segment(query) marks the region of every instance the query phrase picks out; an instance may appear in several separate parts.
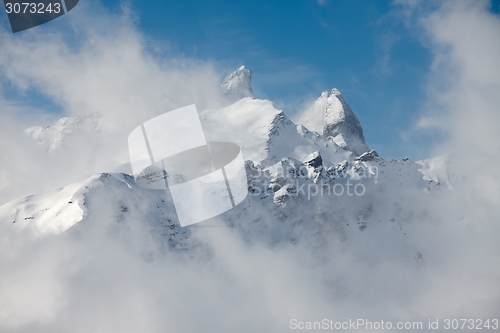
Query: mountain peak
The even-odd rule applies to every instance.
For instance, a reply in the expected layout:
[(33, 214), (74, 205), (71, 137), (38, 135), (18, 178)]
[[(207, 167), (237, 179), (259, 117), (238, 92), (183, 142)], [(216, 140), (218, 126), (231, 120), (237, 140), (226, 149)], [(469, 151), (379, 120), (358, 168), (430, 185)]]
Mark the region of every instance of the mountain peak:
[(246, 97), (253, 97), (253, 90), (251, 84), (252, 72), (244, 66), (242, 66), (233, 72), (227, 77), (226, 77), (221, 86), (221, 90), (224, 95), (233, 101), (236, 101)]
[(357, 117), (343, 97), (338, 89), (333, 88), (330, 94), (326, 91), (314, 102), (312, 106), (308, 109), (297, 119), (297, 123), (304, 125), (308, 129), (319, 133), (331, 138), (339, 147), (350, 151), (357, 155), (369, 150), (365, 143), (362, 127)]
[(343, 97), (339, 90), (334, 87), (326, 99), (323, 133), (323, 135), (331, 137), (340, 147), (345, 148), (359, 155), (360, 154), (368, 150), (368, 147), (366, 146), (362, 128), (357, 117)]

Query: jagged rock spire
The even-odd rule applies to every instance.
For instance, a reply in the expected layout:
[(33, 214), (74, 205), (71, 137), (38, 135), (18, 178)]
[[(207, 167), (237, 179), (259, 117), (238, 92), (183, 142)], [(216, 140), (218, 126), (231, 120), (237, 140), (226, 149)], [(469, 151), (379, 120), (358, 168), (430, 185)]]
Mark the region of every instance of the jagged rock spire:
[(254, 97), (253, 90), (251, 86), (251, 82), (252, 72), (243, 66), (240, 67), (240, 68), (229, 75), (223, 82), (221, 86), (221, 90), (223, 94), (231, 100), (236, 101), (246, 97)]
[(352, 151), (358, 155), (368, 150), (368, 147), (366, 146), (362, 128), (357, 117), (341, 94), (340, 91), (334, 88), (328, 96), (326, 103), (324, 120), (323, 135), (331, 137), (341, 147)]
[(351, 151), (356, 155), (360, 155), (364, 152), (369, 150), (365, 143), (363, 132), (359, 120), (341, 94), (340, 91), (334, 88), (330, 93), (324, 91), (311, 107), (307, 110), (297, 119), (297, 123), (303, 125), (311, 130), (332, 138), (337, 145), (342, 148)]

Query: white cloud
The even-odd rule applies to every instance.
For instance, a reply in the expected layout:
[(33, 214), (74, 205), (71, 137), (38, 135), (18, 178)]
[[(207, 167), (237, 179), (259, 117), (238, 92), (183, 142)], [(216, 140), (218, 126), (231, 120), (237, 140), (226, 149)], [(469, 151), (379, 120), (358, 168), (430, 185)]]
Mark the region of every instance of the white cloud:
[(420, 20), (420, 24), (430, 37), (430, 47), (435, 57), (430, 74), (428, 111), (423, 117), (420, 125), (426, 127), (433, 126), (445, 131), (449, 139), (437, 148), (437, 153), (450, 152), (454, 155), (453, 163), (467, 178), (466, 184), (470, 186), (476, 198), (492, 204), (500, 201), (500, 176), (494, 165), (500, 161), (500, 132), (498, 126), (500, 119), (498, 108), (500, 101), (500, 65), (497, 61), (500, 57), (500, 19), (498, 15), (488, 12), (489, 3), (485, 1), (465, 2), (445, 2), (439, 10)]
[(115, 170), (118, 165), (128, 162), (128, 154), (126, 148), (127, 136), (135, 126), (157, 115), (186, 105), (195, 104), (201, 110), (212, 107), (220, 107), (224, 102), (219, 93), (220, 77), (211, 63), (177, 56), (163, 57), (155, 51), (148, 49), (144, 36), (134, 27), (134, 20), (128, 16), (126, 7), (122, 16), (103, 13), (92, 19), (95, 13), (103, 10), (96, 1), (90, 4), (80, 4), (77, 11), (72, 12), (72, 21), (59, 33), (51, 33), (48, 39), (46, 33), (30, 31), (14, 35), (6, 31), (0, 31), (2, 46), (0, 50), (0, 78), (29, 98), (34, 90), (62, 108), (64, 116), (77, 117), (98, 117), (104, 124), (104, 129), (99, 136), (81, 134), (66, 143), (66, 148), (52, 156), (41, 156), (26, 139), (22, 129), (34, 125), (47, 126), (56, 121), (55, 116), (28, 108), (19, 100), (16, 105), (1, 99), (2, 115), (5, 119), (0, 125), (4, 129), (0, 146), (2, 168), (0, 179), (8, 179), (17, 183), (7, 188), (7, 182), (0, 184), (0, 202), (49, 189), (83, 179), (95, 173)]
[[(500, 114), (497, 109), (500, 104), (500, 68), (500, 54), (500, 16), (489, 12), (489, 1), (447, 1), (427, 15), (422, 7), (414, 12), (421, 13), (415, 17), (422, 37), (433, 56), (434, 61), (430, 70), (427, 88), (429, 98), (426, 102), (426, 108), (418, 125), (422, 128), (431, 128), (446, 133), (446, 139), (433, 148), (434, 155), (448, 154), (447, 172), (455, 189), (450, 195), (439, 200), (430, 209), (444, 223), (449, 223), (451, 233), (444, 244), (458, 253), (464, 251), (461, 256), (449, 254), (454, 263), (447, 265), (448, 272), (466, 277), (468, 282), (455, 281), (452, 288), (457, 291), (451, 298), (467, 309), (467, 298), (478, 300), (477, 307), (469, 307), (468, 313), (484, 314), (489, 312), (483, 305), (489, 304), (493, 313), (499, 311), (499, 293), (491, 277), (499, 278), (499, 272), (495, 267), (499, 267), (498, 255), (500, 247), (489, 233), (499, 233), (497, 221), (500, 217), (500, 177), (497, 166), (500, 161)], [(462, 222), (467, 224), (474, 232), (460, 231)], [(464, 266), (477, 273), (466, 275), (460, 271)], [(462, 249), (459, 242), (466, 242)]]

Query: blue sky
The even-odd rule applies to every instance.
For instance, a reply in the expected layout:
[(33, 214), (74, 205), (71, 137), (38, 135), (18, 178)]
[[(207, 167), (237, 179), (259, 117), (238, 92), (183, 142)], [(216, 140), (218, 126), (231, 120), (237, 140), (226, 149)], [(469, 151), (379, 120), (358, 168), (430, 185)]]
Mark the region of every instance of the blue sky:
[[(199, 1), (179, 0), (173, 1), (129, 0), (127, 3), (136, 17), (139, 30), (144, 33), (149, 47), (167, 47), (168, 53), (213, 62), (221, 71), (221, 77), (243, 64), (253, 71), (253, 85), (257, 98), (268, 98), (290, 115), (318, 96), (323, 91), (338, 88), (360, 118), (368, 145), (386, 158), (402, 158), (408, 156), (414, 160), (426, 157), (426, 147), (433, 144), (438, 137), (422, 132), (416, 135), (412, 130), (421, 111), (425, 111), (426, 81), (432, 59), (429, 49), (425, 47), (425, 37), (396, 14), (398, 8), (389, 1), (315, 1), (311, 0), (297, 1), (276, 0), (272, 1)], [(121, 0), (102, 0), (103, 5), (111, 12), (121, 12)], [(35, 92), (16, 97), (33, 101), (51, 103)], [(498, 12), (499, 0), (492, 4), (492, 11)], [(49, 29), (58, 22), (50, 22), (44, 28)]]
[(201, 2), (185, 1), (166, 1), (160, 10), (154, 1), (141, 1), (139, 15), (141, 28), (156, 40), (167, 39), (175, 50), (189, 56), (215, 60), (232, 69), (243, 63), (254, 72), (253, 83), (257, 97), (269, 98), (291, 115), (303, 100), (317, 98), (322, 91), (339, 88), (361, 120), (369, 145), (389, 158), (401, 158), (410, 153), (406, 145), (401, 143), (401, 131), (405, 131), (412, 126), (423, 93), (422, 88), (431, 58), (416, 37), (388, 13), (393, 9), (388, 1), (325, 1), (322, 5), (316, 1), (205, 1)]

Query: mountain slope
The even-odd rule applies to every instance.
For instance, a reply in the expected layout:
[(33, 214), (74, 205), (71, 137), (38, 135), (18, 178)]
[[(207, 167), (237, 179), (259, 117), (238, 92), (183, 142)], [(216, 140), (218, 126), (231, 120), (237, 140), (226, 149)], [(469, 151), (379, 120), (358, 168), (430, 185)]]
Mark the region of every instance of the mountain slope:
[(90, 223), (97, 225), (100, 229), (116, 233), (117, 227), (127, 225), (128, 227), (140, 225), (150, 229), (152, 237), (158, 238), (165, 248), (176, 249), (186, 249), (186, 240), (190, 234), (189, 228), (180, 228), (169, 194), (163, 191), (146, 190), (136, 186), (132, 176), (124, 174), (111, 174), (105, 173), (93, 176), (82, 182), (69, 185), (64, 188), (46, 192), (10, 202), (0, 207), (0, 219), (3, 223), (8, 222), (17, 230), (31, 235), (36, 238), (48, 235), (56, 235), (69, 230), (83, 228)]

